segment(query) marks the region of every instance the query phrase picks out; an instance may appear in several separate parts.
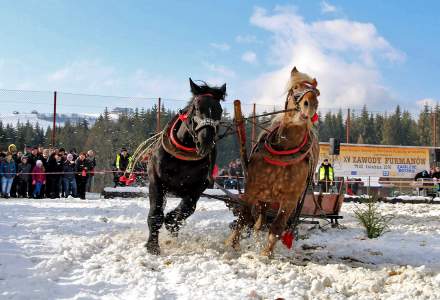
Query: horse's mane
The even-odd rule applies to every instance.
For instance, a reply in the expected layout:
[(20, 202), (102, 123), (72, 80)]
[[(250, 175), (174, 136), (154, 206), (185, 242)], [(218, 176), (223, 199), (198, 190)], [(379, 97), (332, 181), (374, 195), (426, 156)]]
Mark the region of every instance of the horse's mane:
[[(316, 80), (307, 74), (302, 72), (297, 71), (295, 67), (296, 71), (291, 73), (291, 76), (288, 81), (286, 86), (286, 90), (285, 92), (286, 94), (297, 85), (302, 84), (300, 83), (306, 82), (312, 84), (317, 81)], [(277, 124), (281, 123), (284, 113), (282, 114), (278, 114), (272, 119), (271, 124), (273, 127)]]
[(293, 73), (289, 80), (286, 87), (286, 93), (290, 91), (292, 89), (298, 84), (302, 83), (303, 82), (307, 82), (311, 84), (315, 81), (312, 77), (305, 73), (303, 73), (298, 71)]
[(199, 95), (208, 94), (212, 94), (215, 99), (218, 99), (222, 101), (225, 101), (225, 97), (227, 96), (227, 93), (223, 93), (221, 87), (208, 85), (205, 81), (198, 80), (196, 81), (201, 82), (203, 83), (197, 86), (201, 89), (199, 94), (193, 94), (187, 105), (185, 109), (189, 108), (191, 105), (195, 97)]

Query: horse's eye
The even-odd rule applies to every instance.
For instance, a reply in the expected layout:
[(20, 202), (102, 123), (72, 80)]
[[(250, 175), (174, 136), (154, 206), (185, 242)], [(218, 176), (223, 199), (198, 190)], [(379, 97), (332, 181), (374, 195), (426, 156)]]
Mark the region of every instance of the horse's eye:
[(305, 101), (304, 103), (304, 107), (305, 105), (306, 107), (309, 105), (308, 101)]

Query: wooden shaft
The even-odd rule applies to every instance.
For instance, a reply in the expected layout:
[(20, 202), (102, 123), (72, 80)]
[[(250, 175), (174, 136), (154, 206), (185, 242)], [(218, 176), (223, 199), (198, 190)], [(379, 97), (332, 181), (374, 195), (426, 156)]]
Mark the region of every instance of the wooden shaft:
[(253, 148), (256, 143), (256, 105), (254, 102), (253, 107), (252, 123), (251, 140), (251, 147)]
[(240, 100), (235, 100), (234, 103), (234, 121), (236, 128), (238, 141), (240, 149), (240, 158), (242, 162), (243, 172), (244, 170), (245, 178), (247, 175), (247, 166), (248, 160), (247, 158), (246, 139), (244, 123), (244, 120), (241, 109), (241, 104)]

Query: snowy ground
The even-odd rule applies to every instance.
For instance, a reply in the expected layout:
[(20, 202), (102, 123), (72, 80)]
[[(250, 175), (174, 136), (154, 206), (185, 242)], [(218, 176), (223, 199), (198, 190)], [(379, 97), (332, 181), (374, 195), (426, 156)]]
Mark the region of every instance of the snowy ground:
[[(0, 199), (0, 299), (274, 299), (281, 297), (288, 299), (438, 299), (440, 292), (440, 206), (425, 204), (379, 204), (385, 213), (395, 215), (390, 231), (377, 240), (366, 240), (362, 231), (353, 218), (352, 210), (355, 204), (343, 204), (343, 227), (318, 229), (301, 228), (301, 240), (296, 243), (294, 252), (279, 245), (273, 260), (258, 256), (263, 238), (250, 238), (244, 241), (240, 252), (235, 252), (225, 247), (223, 243), (228, 234), (228, 224), (233, 218), (222, 202), (205, 199), (200, 200), (196, 213), (189, 219), (177, 240), (172, 238), (163, 230), (161, 237), (162, 256), (150, 256), (143, 247), (147, 234), (146, 218), (148, 211), (148, 202), (140, 200), (60, 200), (8, 200)], [(168, 207), (175, 207), (177, 199), (168, 199)]]

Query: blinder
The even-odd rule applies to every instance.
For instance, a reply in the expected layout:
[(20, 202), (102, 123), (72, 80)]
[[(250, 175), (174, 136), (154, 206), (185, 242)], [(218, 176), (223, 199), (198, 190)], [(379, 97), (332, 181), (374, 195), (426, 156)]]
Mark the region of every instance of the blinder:
[(285, 109), (287, 110), (289, 96), (292, 96), (295, 102), (295, 108), (296, 112), (301, 110), (299, 104), (302, 99), (306, 94), (310, 92), (314, 94), (315, 94), (316, 97), (320, 95), (320, 93), (318, 89), (313, 86), (309, 84), (306, 84), (306, 87), (303, 89), (291, 89), (288, 94), (285, 103)]

